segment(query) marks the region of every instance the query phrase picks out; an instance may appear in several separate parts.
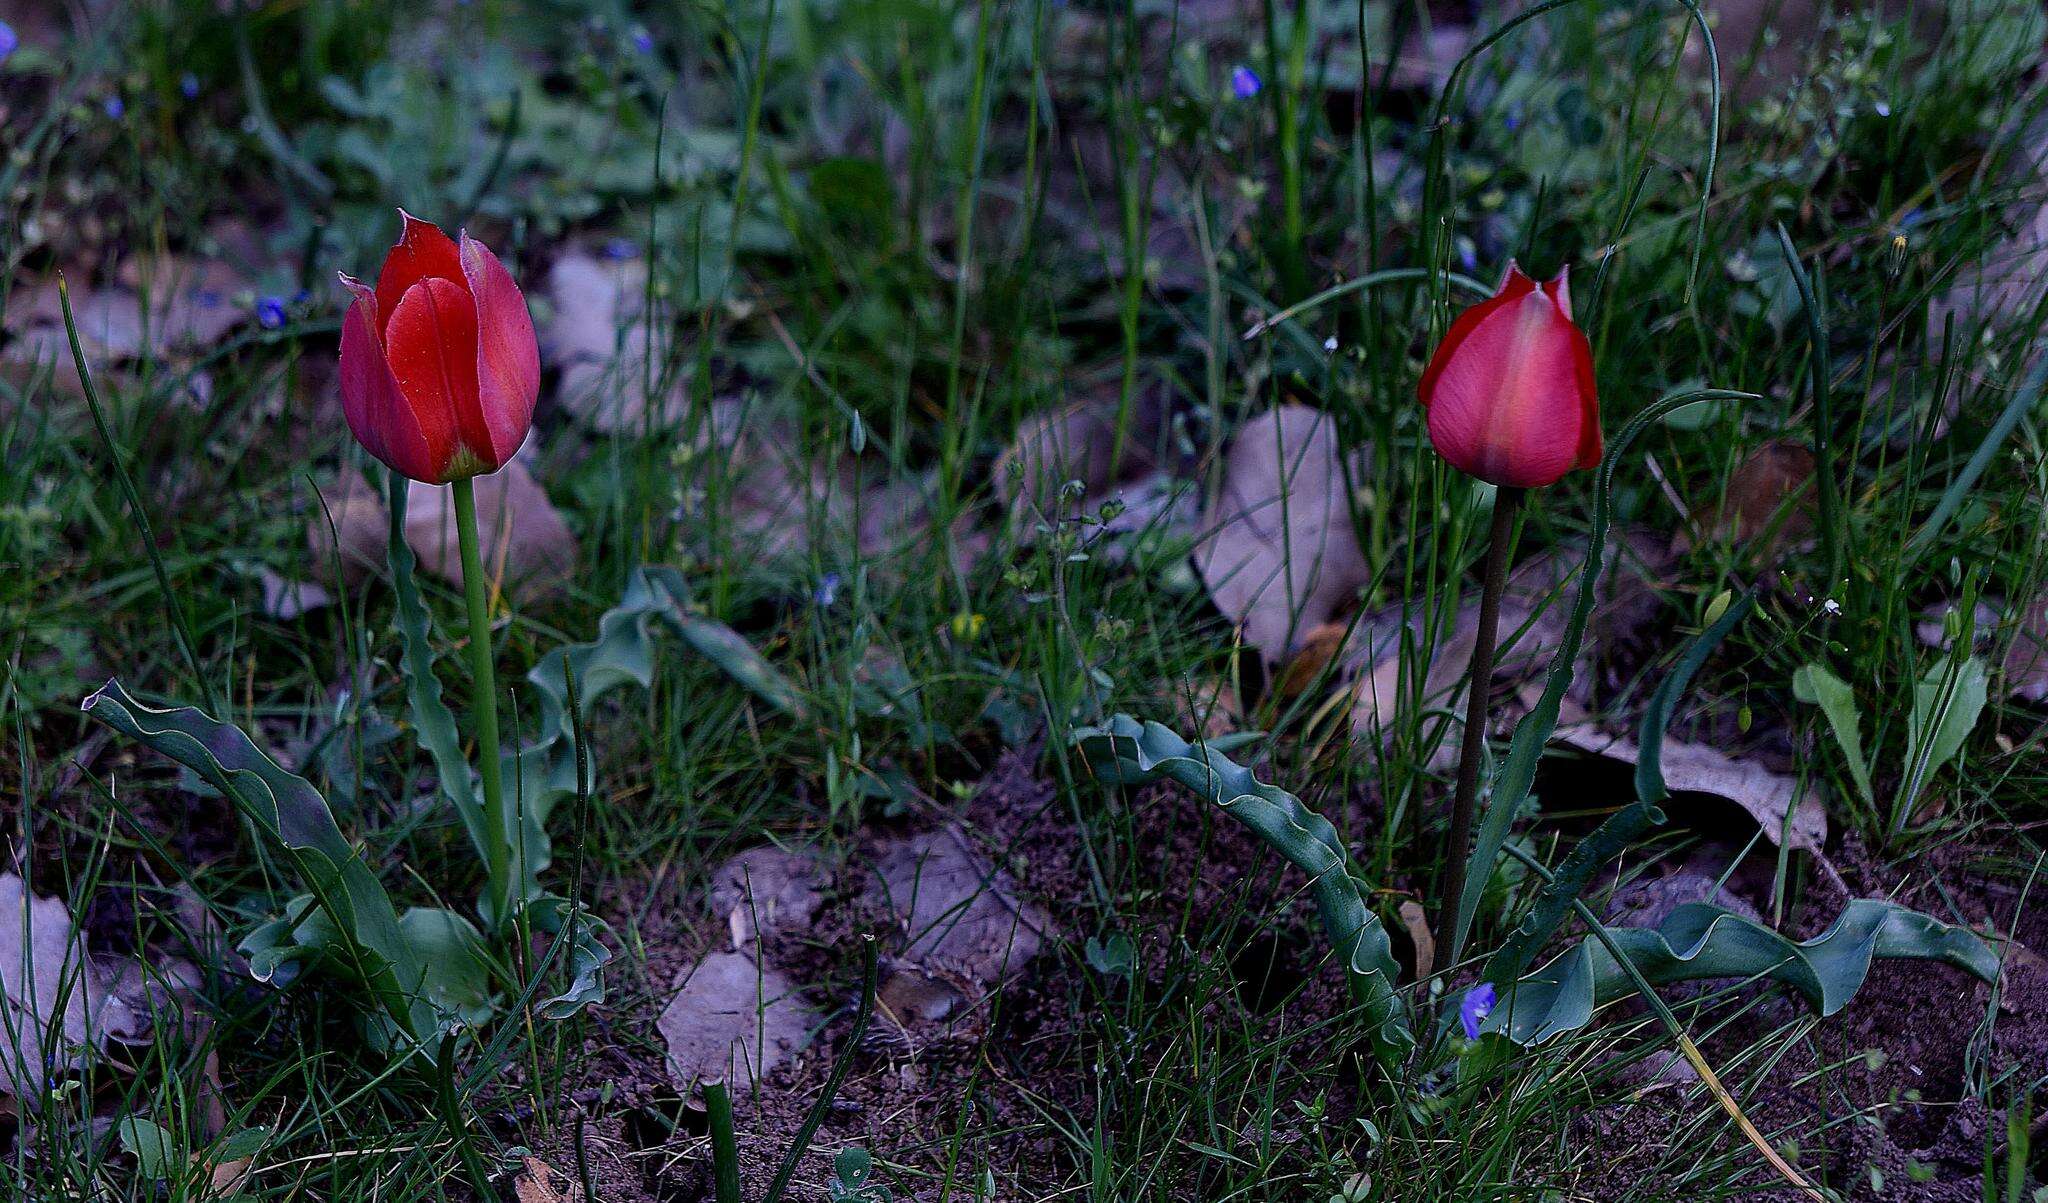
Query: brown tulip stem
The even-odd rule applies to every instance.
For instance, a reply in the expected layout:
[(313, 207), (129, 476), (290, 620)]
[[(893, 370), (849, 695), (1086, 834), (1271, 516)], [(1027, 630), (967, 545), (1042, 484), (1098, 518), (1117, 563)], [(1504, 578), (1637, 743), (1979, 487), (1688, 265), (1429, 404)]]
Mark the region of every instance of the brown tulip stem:
[(487, 854), (492, 913), (486, 916), (495, 928), (510, 922), (516, 887), (513, 877), (513, 823), (504, 806), (492, 636), (487, 579), (482, 561), (476, 518), (473, 478), (462, 478), (451, 483), (468, 616), (473, 708), (486, 820), (491, 833)]
[(1463, 949), (1458, 912), (1465, 888), (1481, 766), (1485, 750), (1486, 718), (1497, 637), (1500, 603), (1507, 579), (1515, 522), (1527, 490), (1500, 486), (1496, 491), (1484, 571), (1481, 601), (1469, 670), (1465, 723), (1448, 840), (1446, 868), (1439, 901), (1435, 933), (1437, 940), (1448, 941), (1449, 957), (1442, 963), (1446, 969), (1454, 965)]

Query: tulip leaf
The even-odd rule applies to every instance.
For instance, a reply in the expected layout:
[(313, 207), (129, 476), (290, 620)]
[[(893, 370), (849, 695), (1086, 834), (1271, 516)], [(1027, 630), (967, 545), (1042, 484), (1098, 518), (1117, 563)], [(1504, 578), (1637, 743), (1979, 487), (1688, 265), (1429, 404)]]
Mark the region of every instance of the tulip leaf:
[(1398, 971), (1384, 926), (1365, 904), (1346, 849), (1333, 826), (1291, 794), (1256, 780), (1252, 772), (1208, 746), (1191, 745), (1165, 726), (1119, 714), (1100, 727), (1078, 729), (1072, 737), (1102, 782), (1136, 786), (1168, 779), (1192, 791), (1246, 825), (1287, 860), (1309, 874), (1324, 931), (1343, 966), (1355, 1000), (1365, 1009), (1378, 1055), (1384, 1064), (1395, 1066), (1414, 1043), (1396, 987)]
[[(1994, 951), (1973, 933), (1887, 901), (1854, 898), (1826, 933), (1798, 943), (1760, 924), (1719, 907), (1698, 903), (1680, 906), (1657, 928), (1609, 928), (1608, 935), (1650, 985), (1713, 979), (1764, 978), (1792, 986), (1824, 1017), (1837, 1013), (1862, 986), (1874, 958), (1928, 960), (1952, 965), (1988, 982), (1996, 980), (2000, 963)], [(1587, 1026), (1597, 1008), (1637, 990), (1626, 971), (1602, 942), (1589, 935), (1547, 964), (1500, 992), (1500, 1001), (1482, 1025), (1482, 1032), (1498, 1033), (1522, 1046), (1536, 1045)]]
[(1718, 389), (1689, 389), (1666, 395), (1639, 412), (1611, 441), (1596, 475), (1593, 511), (1576, 599), (1546, 676), (1545, 686), (1535, 706), (1515, 726), (1508, 755), (1496, 772), (1490, 797), (1467, 866), (1464, 888), (1450, 933), (1437, 933), (1440, 941), (1448, 939), (1450, 963), (1461, 958), (1465, 936), (1510, 833), (1512, 822), (1533, 787), (1538, 760), (1556, 727), (1564, 697), (1571, 684), (1583, 635), (1592, 613), (1605, 560), (1605, 543), (1611, 518), (1613, 472), (1627, 449), (1644, 430), (1683, 406), (1702, 401), (1754, 401), (1754, 394)]
[(396, 596), (396, 621), (402, 637), (401, 670), (406, 681), (409, 704), (419, 741), (435, 765), (440, 793), (455, 810), (480, 858), (488, 858), (490, 820), (478, 795), (472, 771), (465, 756), (455, 718), (443, 698), (442, 686), (435, 672), (436, 656), (430, 640), (430, 619), (415, 582), (416, 559), (405, 537), (409, 481), (399, 473), (392, 471), (388, 490), (390, 523), (387, 557)]
[(1661, 682), (1643, 716), (1639, 729), (1639, 753), (1635, 782), (1638, 799), (1612, 815), (1574, 847), (1523, 920), (1488, 960), (1483, 980), (1496, 983), (1512, 980), (1523, 972), (1555, 932), (1600, 868), (1613, 860), (1646, 831), (1666, 821), (1660, 806), (1669, 796), (1661, 770), (1661, 752), (1665, 734), (1678, 701), (1705, 660), (1754, 607), (1754, 595), (1749, 593), (1732, 605), (1693, 642)]
[(566, 948), (569, 983), (561, 992), (538, 1002), (536, 1013), (545, 1019), (564, 1019), (587, 1007), (603, 1002), (605, 995), (602, 971), (613, 958), (611, 930), (601, 918), (564, 899), (548, 895), (531, 904), (528, 911), (536, 929), (570, 942)]
[(270, 973), (290, 959), (284, 940), (329, 954), (371, 989), (400, 1032), (431, 1057), (436, 1033), (467, 1018), (464, 1007), (476, 994), (462, 983), (476, 980), (451, 926), (421, 919), (417, 910), (400, 919), (381, 882), (341, 832), (324, 798), (305, 780), (283, 769), (236, 727), (219, 722), (193, 707), (159, 710), (137, 702), (115, 679), (83, 701), (84, 713), (190, 769), (232, 801), (259, 830), (288, 855), (310, 892), (280, 926), (267, 924), (256, 950)]
[[(731, 628), (690, 610), (690, 595), (681, 574), (670, 567), (647, 567), (633, 573), (620, 603), (601, 618), (597, 640), (550, 650), (526, 676), (531, 689), (540, 702), (536, 738), (522, 750), (505, 758), (504, 775), (508, 797), (516, 799), (525, 817), (519, 898), (532, 903), (543, 897), (537, 879), (552, 859), (545, 825), (555, 806), (578, 790), (576, 742), (569, 720), (564, 672), (574, 673), (578, 702), (586, 709), (611, 690), (629, 684), (645, 688), (652, 684), (655, 664), (654, 629), (657, 620), (664, 622), (689, 645), (759, 697), (787, 715), (802, 717), (808, 710), (798, 689)], [(583, 788), (594, 789), (594, 770), (590, 770)]]

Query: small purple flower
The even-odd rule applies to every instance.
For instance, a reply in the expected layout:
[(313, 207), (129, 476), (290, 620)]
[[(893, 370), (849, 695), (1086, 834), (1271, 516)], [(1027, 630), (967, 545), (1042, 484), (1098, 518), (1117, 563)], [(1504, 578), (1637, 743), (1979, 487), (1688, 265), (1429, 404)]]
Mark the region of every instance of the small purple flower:
[(632, 43), (636, 51), (643, 56), (652, 56), (655, 51), (655, 43), (650, 33), (643, 27), (635, 27), (632, 34)]
[(1262, 80), (1252, 69), (1244, 65), (1236, 65), (1231, 72), (1231, 84), (1234, 95), (1239, 99), (1249, 99), (1257, 95), (1262, 87)]
[(841, 582), (840, 574), (836, 572), (827, 572), (820, 580), (814, 593), (814, 600), (819, 607), (829, 609), (835, 602)]
[(106, 98), (102, 107), (105, 114), (109, 119), (116, 120), (121, 119), (125, 112), (125, 104), (121, 97), (114, 95)]
[(1888, 102), (1880, 100), (1874, 103), (1874, 111), (1879, 117), (1887, 118), (1892, 114), (1892, 109)]
[(602, 248), (602, 257), (614, 261), (632, 260), (638, 253), (637, 244), (629, 238), (611, 238)]
[(1510, 107), (1504, 118), (1504, 126), (1507, 131), (1512, 132), (1518, 129), (1524, 119), (1521, 105), (1515, 105)]
[(1490, 983), (1482, 983), (1467, 992), (1460, 1002), (1459, 1010), (1460, 1020), (1467, 1040), (1478, 1040), (1481, 1034), (1481, 1025), (1492, 1012), (1497, 1002), (1496, 988)]
[(266, 329), (278, 329), (285, 325), (288, 319), (285, 300), (280, 296), (271, 295), (260, 298), (256, 303), (255, 310), (259, 324)]
[(184, 97), (189, 100), (196, 99), (200, 92), (200, 82), (195, 73), (187, 72), (181, 76), (179, 83), (179, 90)]
[(13, 27), (4, 21), (0, 21), (0, 63), (4, 63), (15, 51), (19, 45), (19, 37)]

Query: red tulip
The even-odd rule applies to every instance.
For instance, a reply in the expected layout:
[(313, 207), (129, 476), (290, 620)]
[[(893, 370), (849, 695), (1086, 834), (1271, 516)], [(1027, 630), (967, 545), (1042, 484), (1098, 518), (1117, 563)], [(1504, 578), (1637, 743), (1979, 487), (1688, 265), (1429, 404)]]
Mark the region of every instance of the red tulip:
[(463, 232), (455, 243), (436, 226), (401, 211), (403, 234), (385, 259), (374, 289), (343, 273), (339, 279), (354, 294), (341, 331), (340, 376), (345, 417), (356, 438), (373, 456), (404, 476), (431, 484), (497, 471), (516, 451), (528, 433), (539, 387), (539, 356), (533, 325), (520, 289), (495, 254)]
[(1497, 486), (1530, 488), (1552, 484), (1573, 469), (1596, 467), (1602, 455), (1602, 443), (1590, 350), (1585, 334), (1572, 322), (1567, 273), (1539, 285), (1512, 263), (1496, 295), (1462, 312), (1453, 322), (1422, 376), (1418, 392), (1427, 412), (1428, 431), (1436, 451), (1454, 467)]

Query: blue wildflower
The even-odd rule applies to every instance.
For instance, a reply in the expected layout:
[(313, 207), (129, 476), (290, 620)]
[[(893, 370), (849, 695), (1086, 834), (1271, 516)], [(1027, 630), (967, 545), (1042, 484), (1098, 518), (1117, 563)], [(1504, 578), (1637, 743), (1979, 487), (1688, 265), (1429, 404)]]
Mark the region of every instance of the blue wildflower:
[(1231, 86), (1237, 99), (1249, 99), (1257, 95), (1262, 87), (1262, 81), (1254, 71), (1245, 65), (1236, 65), (1231, 72)]
[(834, 604), (841, 582), (841, 576), (836, 572), (827, 572), (820, 580), (814, 593), (814, 600), (820, 608), (829, 608)]
[(1881, 100), (1874, 103), (1874, 110), (1879, 117), (1887, 118), (1891, 115), (1892, 111), (1891, 107), (1888, 102)]
[(285, 325), (288, 319), (285, 300), (281, 297), (273, 295), (261, 297), (256, 303), (255, 310), (259, 324), (266, 329), (277, 329)]
[(1482, 1022), (1492, 1013), (1497, 1001), (1497, 991), (1492, 983), (1482, 983), (1467, 992), (1461, 1000), (1459, 1008), (1460, 1020), (1467, 1040), (1476, 1040), (1480, 1037)]
[(0, 64), (10, 57), (19, 46), (19, 37), (15, 30), (4, 21), (0, 21)]
[(187, 72), (181, 76), (179, 83), (179, 90), (184, 97), (189, 100), (197, 98), (200, 92), (200, 82), (195, 73)]
[(121, 97), (116, 95), (107, 97), (103, 103), (103, 111), (109, 119), (117, 120), (121, 119), (125, 112), (125, 104)]
[(643, 27), (636, 27), (632, 34), (632, 43), (636, 51), (643, 56), (652, 56), (655, 51), (655, 43), (650, 33)]
[(611, 238), (602, 248), (603, 257), (609, 260), (620, 261), (634, 258), (638, 253), (637, 244), (629, 238)]

